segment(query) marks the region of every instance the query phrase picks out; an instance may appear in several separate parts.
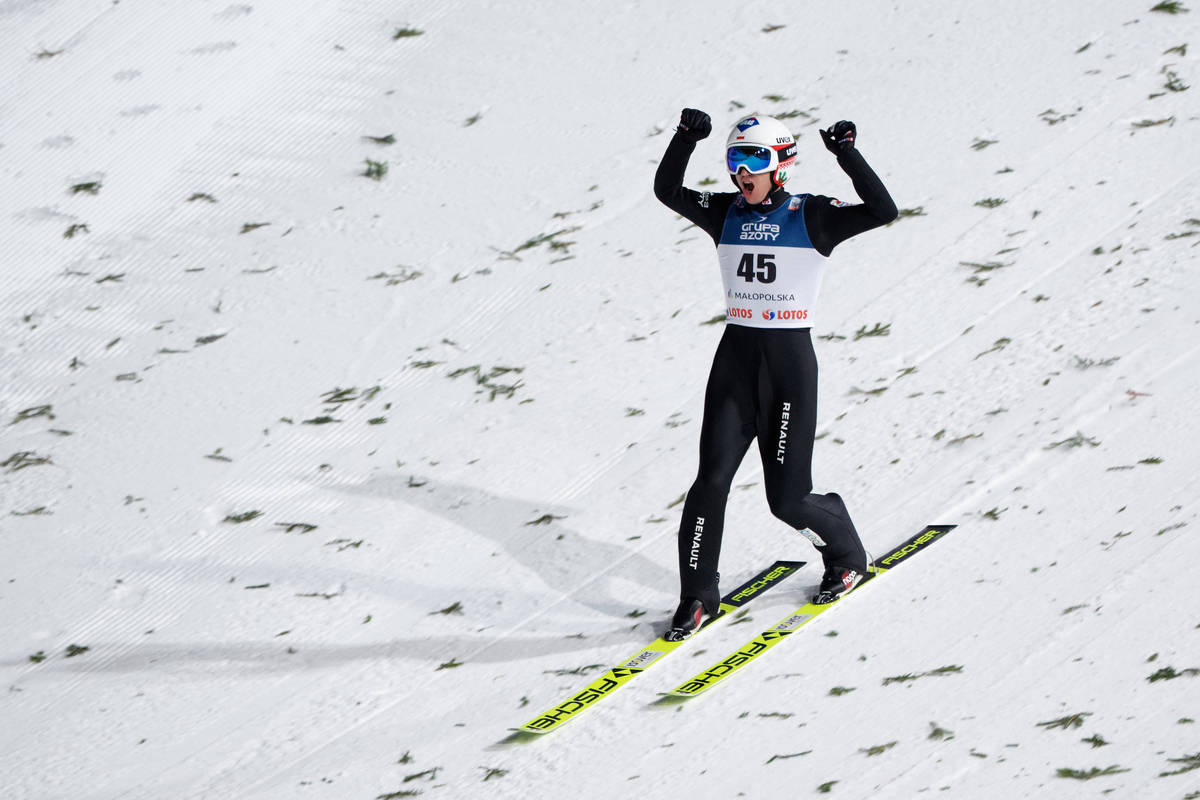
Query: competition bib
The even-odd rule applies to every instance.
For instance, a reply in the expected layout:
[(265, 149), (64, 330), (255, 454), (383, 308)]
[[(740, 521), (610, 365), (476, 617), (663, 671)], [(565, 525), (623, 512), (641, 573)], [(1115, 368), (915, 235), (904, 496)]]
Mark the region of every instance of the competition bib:
[(727, 304), (727, 323), (759, 328), (813, 328), (815, 306), (827, 259), (813, 247), (804, 222), (805, 196), (792, 197), (787, 204), (764, 214), (748, 209), (740, 196), (728, 210), (717, 249)]

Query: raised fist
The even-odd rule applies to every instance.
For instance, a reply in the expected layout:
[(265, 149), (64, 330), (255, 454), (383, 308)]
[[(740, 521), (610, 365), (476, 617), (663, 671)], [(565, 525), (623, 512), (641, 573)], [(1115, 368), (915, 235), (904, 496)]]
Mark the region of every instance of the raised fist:
[(819, 130), (827, 149), (836, 155), (848, 152), (854, 148), (856, 139), (856, 128), (854, 123), (846, 120), (836, 122), (829, 130)]
[(681, 113), (680, 123), (675, 130), (679, 133), (695, 142), (705, 138), (710, 134), (712, 129), (711, 120), (708, 114), (697, 109), (685, 108)]

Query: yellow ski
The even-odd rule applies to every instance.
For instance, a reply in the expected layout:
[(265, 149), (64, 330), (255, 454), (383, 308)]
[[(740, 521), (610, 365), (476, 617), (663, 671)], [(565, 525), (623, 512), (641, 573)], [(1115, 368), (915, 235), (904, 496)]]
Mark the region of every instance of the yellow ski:
[[(700, 694), (759, 656), (839, 602), (841, 598), (833, 603), (821, 604), (807, 603), (710, 668), (696, 675), (671, 691), (663, 693), (667, 697), (689, 698)], [(934, 525), (927, 527), (904, 543), (869, 565), (867, 573), (856, 589), (900, 563), (941, 538), (956, 526), (952, 525)]]
[[(628, 659), (617, 665), (579, 692), (520, 726), (511, 730), (533, 734), (544, 734), (556, 729), (616, 690), (685, 642), (670, 642), (661, 637)], [(705, 622), (687, 641), (718, 620), (739, 609), (801, 568), (805, 562), (778, 561), (720, 599), (720, 612)]]

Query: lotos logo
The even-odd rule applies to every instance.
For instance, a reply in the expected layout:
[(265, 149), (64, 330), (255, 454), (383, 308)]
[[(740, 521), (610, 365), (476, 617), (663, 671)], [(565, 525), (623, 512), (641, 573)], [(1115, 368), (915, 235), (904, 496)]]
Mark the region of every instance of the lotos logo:
[(748, 117), (737, 124), (737, 129), (743, 133), (750, 128), (760, 124), (756, 117)]
[(782, 321), (808, 320), (808, 309), (786, 309), (777, 311), (766, 311), (762, 312), (763, 318), (769, 321), (777, 320)]
[(748, 319), (752, 318), (752, 311), (748, 308), (729, 307), (727, 310), (727, 318), (736, 319)]

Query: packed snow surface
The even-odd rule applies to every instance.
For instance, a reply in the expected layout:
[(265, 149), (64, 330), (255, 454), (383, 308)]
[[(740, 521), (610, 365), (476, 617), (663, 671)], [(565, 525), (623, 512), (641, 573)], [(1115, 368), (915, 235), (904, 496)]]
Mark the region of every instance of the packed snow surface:
[[(0, 0), (0, 675), (0, 794), (33, 800), (200, 798), (881, 798), (1200, 798), (1200, 450), (1200, 9), (1181, 3), (894, 2), (890, 3), (374, 2), (370, 0)], [(746, 459), (730, 497), (721, 572), (727, 590), (779, 557), (811, 563), (736, 620), (714, 627), (561, 730), (528, 742), (508, 732), (652, 641), (676, 604), (679, 501), (694, 475), (703, 388), (725, 309), (711, 241), (653, 198), (652, 174), (684, 106), (708, 110), (716, 130), (696, 148), (687, 185), (729, 192), (721, 151), (726, 127), (746, 112), (781, 117), (798, 136), (799, 163), (788, 189), (857, 200), (816, 130), (852, 118), (862, 151), (901, 207), (900, 220), (837, 247), (821, 297), (821, 402), (814, 471), (818, 491), (839, 491), (875, 554), (934, 522), (959, 525), (942, 543), (857, 593), (707, 695), (668, 707), (656, 698), (801, 604), (819, 579), (819, 554), (767, 511), (756, 458)]]

